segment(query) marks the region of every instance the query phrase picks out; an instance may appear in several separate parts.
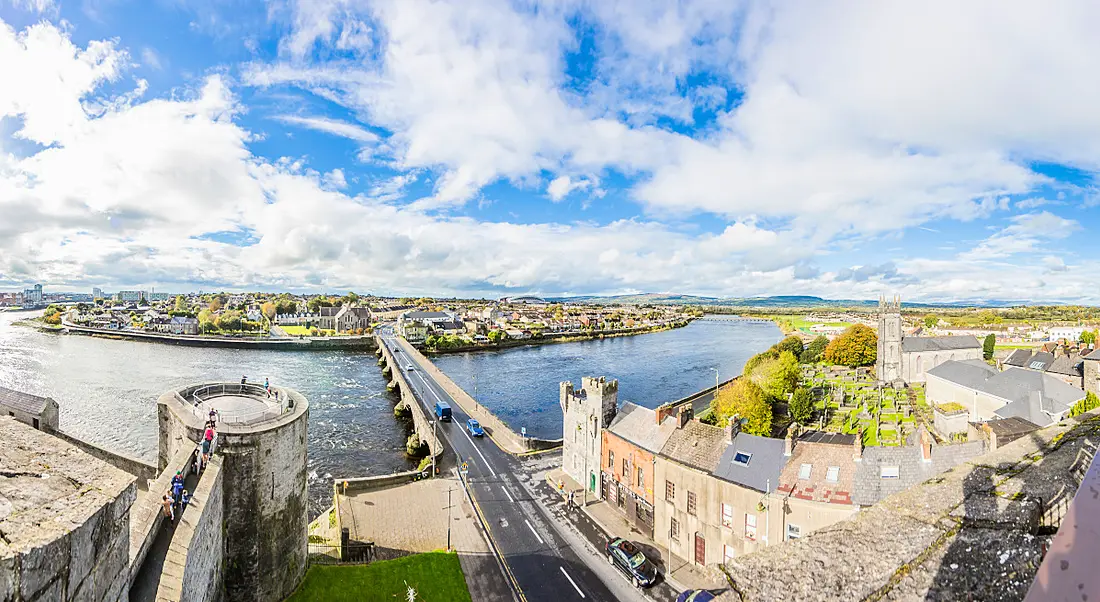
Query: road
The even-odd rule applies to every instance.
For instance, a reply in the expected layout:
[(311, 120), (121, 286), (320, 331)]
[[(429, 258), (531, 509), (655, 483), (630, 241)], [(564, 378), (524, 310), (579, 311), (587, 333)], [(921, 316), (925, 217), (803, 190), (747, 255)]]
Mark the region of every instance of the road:
[[(622, 575), (592, 554), (578, 536), (561, 527), (538, 502), (533, 493), (518, 476), (523, 471), (519, 460), (501, 450), (489, 438), (472, 438), (465, 427), (468, 417), (446, 392), (409, 355), (402, 351), (393, 335), (383, 331), (380, 336), (386, 346), (390, 349), (414, 390), (414, 394), (430, 418), (434, 418), (434, 406), (439, 401), (447, 402), (453, 413), (453, 422), (439, 422), (439, 432), (448, 450), (452, 450), (459, 462), (466, 462), (471, 493), (489, 523), (491, 534), (526, 601), (607, 601), (645, 600), (643, 594), (631, 586)], [(413, 370), (405, 370), (412, 363)]]

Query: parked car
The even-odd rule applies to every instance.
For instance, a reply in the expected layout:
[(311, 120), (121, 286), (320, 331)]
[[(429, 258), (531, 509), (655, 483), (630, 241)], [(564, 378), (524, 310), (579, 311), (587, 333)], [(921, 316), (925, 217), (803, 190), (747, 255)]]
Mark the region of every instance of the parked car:
[(480, 437), (485, 435), (484, 430), (476, 419), (471, 418), (467, 422), (467, 428), (471, 436)]
[(675, 602), (710, 602), (716, 599), (716, 596), (710, 592), (705, 590), (688, 590), (679, 594)]
[(440, 421), (447, 422), (452, 422), (452, 409), (446, 402), (440, 401), (435, 404), (435, 414)]
[(656, 566), (646, 557), (634, 543), (622, 538), (616, 538), (609, 541), (606, 546), (608, 562), (623, 572), (635, 587), (648, 587), (655, 583), (657, 575)]

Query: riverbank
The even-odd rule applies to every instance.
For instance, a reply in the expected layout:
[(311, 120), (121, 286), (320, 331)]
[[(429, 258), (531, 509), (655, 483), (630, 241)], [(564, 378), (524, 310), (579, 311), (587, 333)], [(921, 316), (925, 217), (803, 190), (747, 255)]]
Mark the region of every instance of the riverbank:
[(496, 343), (473, 345), (443, 349), (417, 348), (426, 355), (433, 356), (481, 351), (489, 351), (563, 343), (593, 341), (619, 337), (625, 337), (662, 332), (684, 327), (691, 323), (695, 318), (688, 319), (657, 327), (651, 327), (640, 329), (618, 329), (589, 334), (577, 335), (566, 333), (550, 333), (537, 338), (501, 341)]
[[(348, 349), (371, 349), (375, 347), (373, 337), (369, 335), (333, 337), (285, 338), (269, 338), (255, 339), (201, 335), (183, 335), (102, 329), (81, 326), (66, 322), (62, 327), (48, 327), (52, 330), (73, 334), (118, 340), (126, 340), (183, 346), (219, 348), (298, 351)], [(18, 325), (30, 325), (22, 322), (33, 322), (33, 319), (14, 323)]]

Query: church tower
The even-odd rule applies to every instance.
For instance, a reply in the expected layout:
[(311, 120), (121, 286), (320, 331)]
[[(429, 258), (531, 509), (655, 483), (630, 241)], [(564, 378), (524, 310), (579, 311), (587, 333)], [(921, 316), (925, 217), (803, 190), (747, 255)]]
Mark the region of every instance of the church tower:
[(891, 383), (901, 380), (902, 376), (901, 361), (901, 350), (902, 328), (900, 309), (900, 296), (895, 295), (891, 300), (880, 295), (879, 310), (876, 370), (879, 380), (886, 383)]

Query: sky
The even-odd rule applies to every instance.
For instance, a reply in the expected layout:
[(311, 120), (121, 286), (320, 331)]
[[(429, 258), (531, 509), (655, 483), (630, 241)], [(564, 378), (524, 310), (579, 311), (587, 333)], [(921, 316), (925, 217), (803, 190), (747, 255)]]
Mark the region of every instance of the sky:
[(265, 290), (491, 297), (526, 294), (550, 296), (655, 292), (737, 297), (804, 294), (847, 299), (896, 294), (913, 301), (1017, 300), (1100, 304), (1098, 250), (1100, 143), (1100, 2), (861, 2), (698, 0), (301, 0), (0, 0), (0, 290), (17, 290), (38, 281), (50, 289)]

